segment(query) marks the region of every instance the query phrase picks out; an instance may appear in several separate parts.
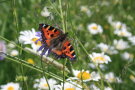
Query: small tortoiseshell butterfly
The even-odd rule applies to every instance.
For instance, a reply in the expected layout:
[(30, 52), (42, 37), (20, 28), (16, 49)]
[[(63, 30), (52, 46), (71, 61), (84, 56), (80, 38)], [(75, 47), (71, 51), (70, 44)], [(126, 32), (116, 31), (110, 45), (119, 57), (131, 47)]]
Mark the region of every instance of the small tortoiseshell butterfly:
[(63, 33), (60, 29), (58, 29), (46, 24), (39, 24), (39, 29), (41, 32), (42, 44), (43, 44), (39, 49), (39, 50), (43, 49), (42, 55), (43, 55), (47, 52), (49, 54), (51, 52), (55, 54), (57, 58), (65, 58), (67, 57), (71, 60), (75, 60), (76, 58), (75, 52), (72, 45), (71, 44), (67, 37), (67, 33)]

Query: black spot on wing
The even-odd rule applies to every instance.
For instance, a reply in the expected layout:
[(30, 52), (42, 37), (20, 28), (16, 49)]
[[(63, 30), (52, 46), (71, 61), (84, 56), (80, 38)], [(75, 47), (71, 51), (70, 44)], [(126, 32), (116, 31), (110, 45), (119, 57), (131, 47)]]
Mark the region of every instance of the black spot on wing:
[(65, 50), (66, 48), (67, 47), (62, 48)]
[(53, 34), (49, 35), (52, 37), (55, 35)]
[(66, 46), (70, 46), (70, 42), (69, 44)]

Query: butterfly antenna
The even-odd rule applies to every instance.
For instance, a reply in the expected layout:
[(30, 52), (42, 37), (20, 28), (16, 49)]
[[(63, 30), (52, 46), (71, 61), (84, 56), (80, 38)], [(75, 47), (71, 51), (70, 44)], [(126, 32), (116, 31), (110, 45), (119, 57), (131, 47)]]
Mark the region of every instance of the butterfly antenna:
[(39, 27), (38, 30), (41, 30), (44, 24), (42, 22), (40, 25), (39, 23)]

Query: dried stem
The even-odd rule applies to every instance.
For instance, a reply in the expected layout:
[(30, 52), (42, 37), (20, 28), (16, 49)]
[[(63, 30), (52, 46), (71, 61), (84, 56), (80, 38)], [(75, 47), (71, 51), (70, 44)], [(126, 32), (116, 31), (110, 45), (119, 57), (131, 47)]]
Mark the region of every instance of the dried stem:
[[(62, 70), (65, 69), (65, 71), (69, 73), (70, 72), (66, 66), (62, 66), (64, 65), (60, 63), (53, 59), (49, 57), (47, 57), (44, 55), (42, 59), (43, 61), (43, 62), (52, 64), (58, 68)], [(29, 48), (23, 48), (27, 51), (29, 51), (29, 52), (38, 56), (41, 56), (40, 53), (37, 52)]]

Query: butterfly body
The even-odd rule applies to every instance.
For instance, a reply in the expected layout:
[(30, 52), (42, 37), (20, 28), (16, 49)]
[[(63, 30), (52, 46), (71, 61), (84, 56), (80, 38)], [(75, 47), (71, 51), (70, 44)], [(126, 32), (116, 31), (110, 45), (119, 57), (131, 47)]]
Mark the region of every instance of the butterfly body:
[(58, 58), (63, 58), (67, 57), (72, 60), (74, 60), (76, 57), (75, 52), (72, 45), (71, 44), (67, 37), (67, 33), (63, 33), (60, 29), (58, 29), (46, 24), (39, 24), (39, 30), (41, 31), (42, 41), (42, 42), (45, 46), (46, 47), (50, 50), (49, 51), (53, 52)]

